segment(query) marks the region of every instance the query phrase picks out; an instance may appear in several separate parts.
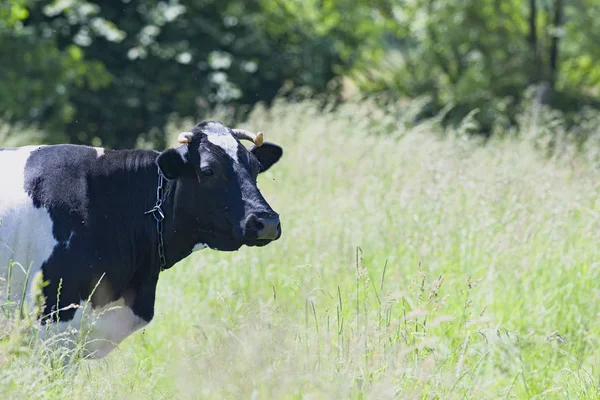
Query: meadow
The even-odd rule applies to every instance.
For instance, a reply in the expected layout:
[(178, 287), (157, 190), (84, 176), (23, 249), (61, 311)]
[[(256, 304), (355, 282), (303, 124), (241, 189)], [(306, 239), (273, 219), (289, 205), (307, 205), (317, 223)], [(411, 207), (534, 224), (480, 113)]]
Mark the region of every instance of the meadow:
[(265, 248), (245, 248), (231, 254), (202, 250), (162, 274), (158, 285), (156, 318), (146, 329), (131, 336), (104, 360), (55, 362), (60, 352), (31, 341), (30, 324), (4, 315), (0, 317), (0, 394), (6, 399), (457, 399), (590, 399), (599, 397), (600, 297), (600, 175), (593, 160), (577, 154), (566, 144), (558, 157), (547, 157), (535, 124), (524, 124), (521, 132), (482, 143), (467, 136), (469, 121), (443, 134), (436, 119), (413, 125), (410, 110), (395, 115), (367, 103), (347, 104), (332, 112), (308, 100), (293, 105), (278, 101), (270, 112), (258, 107), (243, 127), (265, 131), (265, 139), (283, 145), (284, 156), (278, 165), (259, 178), (259, 187), (274, 209), (281, 214), (283, 237)]

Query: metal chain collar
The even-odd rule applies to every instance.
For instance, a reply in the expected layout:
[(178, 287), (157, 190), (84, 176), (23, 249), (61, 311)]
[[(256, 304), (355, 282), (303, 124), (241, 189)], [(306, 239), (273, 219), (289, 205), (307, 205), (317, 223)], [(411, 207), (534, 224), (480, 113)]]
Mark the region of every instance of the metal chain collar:
[(167, 265), (164, 248), (163, 231), (163, 221), (165, 217), (164, 212), (161, 207), (163, 202), (163, 177), (159, 169), (158, 171), (158, 183), (156, 195), (157, 199), (156, 205), (151, 209), (145, 212), (144, 214), (152, 214), (157, 223), (158, 245), (158, 253), (160, 261), (160, 270), (161, 272), (165, 269)]

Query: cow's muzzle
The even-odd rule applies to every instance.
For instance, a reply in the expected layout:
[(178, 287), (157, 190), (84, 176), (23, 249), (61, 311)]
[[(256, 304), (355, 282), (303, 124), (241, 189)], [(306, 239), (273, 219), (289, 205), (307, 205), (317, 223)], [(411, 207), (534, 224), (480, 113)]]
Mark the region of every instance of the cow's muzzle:
[(267, 214), (253, 214), (246, 220), (245, 233), (246, 238), (251, 240), (255, 239), (259, 241), (271, 241), (279, 239), (281, 235), (281, 226), (279, 216), (273, 213)]

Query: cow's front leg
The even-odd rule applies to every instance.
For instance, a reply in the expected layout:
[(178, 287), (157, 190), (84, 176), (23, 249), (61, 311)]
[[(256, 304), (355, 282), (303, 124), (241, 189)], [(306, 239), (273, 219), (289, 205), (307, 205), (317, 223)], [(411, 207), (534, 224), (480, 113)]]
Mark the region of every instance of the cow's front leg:
[(102, 358), (109, 353), (131, 334), (148, 324), (153, 319), (157, 278), (147, 281), (139, 287), (127, 289), (124, 297), (99, 309), (93, 309), (85, 338), (85, 355), (91, 358)]

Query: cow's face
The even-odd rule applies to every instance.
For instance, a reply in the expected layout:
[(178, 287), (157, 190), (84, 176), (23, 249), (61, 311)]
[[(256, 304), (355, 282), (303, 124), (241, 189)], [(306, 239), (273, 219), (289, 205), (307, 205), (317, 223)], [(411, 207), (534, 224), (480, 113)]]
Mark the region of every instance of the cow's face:
[(200, 123), (180, 141), (187, 142), (180, 147), (162, 152), (157, 159), (157, 164), (166, 179), (175, 181), (174, 205), (174, 213), (177, 220), (192, 221), (194, 227), (190, 233), (196, 243), (204, 243), (214, 249), (230, 251), (239, 249), (242, 245), (255, 246), (263, 246), (281, 237), (281, 228), (278, 215), (270, 206), (259, 191), (256, 181), (259, 174), (265, 171), (278, 161), (282, 154), (282, 149), (278, 146), (270, 143), (254, 146), (249, 150), (240, 143), (233, 131), (219, 122), (212, 121)]

